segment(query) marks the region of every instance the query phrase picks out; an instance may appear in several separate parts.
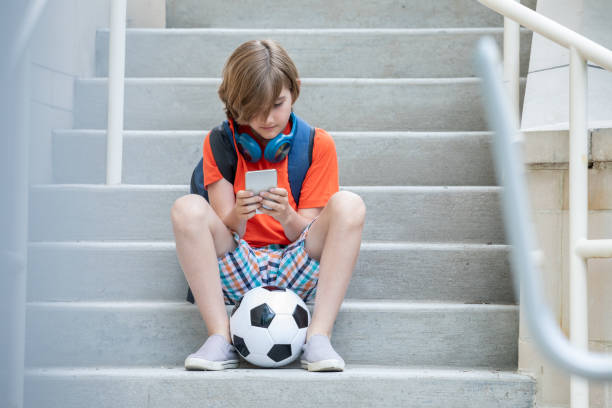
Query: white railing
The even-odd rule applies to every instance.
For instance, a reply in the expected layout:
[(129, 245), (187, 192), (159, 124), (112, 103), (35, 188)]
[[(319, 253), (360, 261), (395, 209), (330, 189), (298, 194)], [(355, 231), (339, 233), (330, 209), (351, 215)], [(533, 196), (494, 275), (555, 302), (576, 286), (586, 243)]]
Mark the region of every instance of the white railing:
[[(588, 351), (588, 320), (586, 271), (588, 258), (597, 257), (610, 257), (612, 253), (612, 240), (587, 240), (588, 205), (587, 71), (586, 61), (589, 60), (612, 72), (612, 51), (552, 20), (512, 0), (477, 0), (482, 4), (521, 25), (569, 49), (570, 53), (570, 127), (569, 191), (570, 203), (569, 213), (570, 223), (569, 235), (570, 245), (570, 338), (574, 346)], [(512, 98), (513, 114), (518, 118), (518, 85), (519, 37), (518, 30), (508, 31), (506, 23), (504, 33), (504, 44), (510, 44), (508, 52), (504, 53), (505, 73), (509, 94)], [(588, 382), (583, 378), (571, 376), (571, 407), (588, 407), (589, 399)], [(570, 372), (577, 373), (589, 378), (597, 378), (589, 370), (581, 372), (575, 366), (565, 365)], [(606, 360), (610, 367), (600, 367), (600, 376), (603, 368), (608, 374), (607, 379), (612, 379), (612, 358)], [(595, 360), (590, 359), (590, 363), (595, 364)], [(534, 317), (527, 314), (528, 320)], [(549, 346), (554, 344), (543, 342)]]
[(124, 106), (125, 72), (125, 43), (127, 4), (127, 0), (112, 0), (111, 6), (108, 72), (108, 97), (107, 138), (106, 183), (110, 185), (121, 184), (122, 168), (123, 136)]
[(564, 370), (590, 379), (603, 381), (612, 379), (612, 355), (592, 352), (571, 344), (560, 329), (544, 298), (540, 278), (540, 266), (543, 262), (542, 252), (537, 249), (528, 196), (522, 152), (522, 141), (515, 136), (519, 131), (507, 92), (502, 83), (499, 56), (494, 40), (489, 37), (480, 40), (475, 58), (478, 75), (482, 78), (483, 102), (487, 115), (487, 121), (494, 132), (493, 144), (497, 181), (503, 186), (502, 195), (503, 216), (507, 239), (512, 246), (511, 256), (515, 297), (523, 300), (522, 305), (525, 309), (528, 326), (543, 354)]

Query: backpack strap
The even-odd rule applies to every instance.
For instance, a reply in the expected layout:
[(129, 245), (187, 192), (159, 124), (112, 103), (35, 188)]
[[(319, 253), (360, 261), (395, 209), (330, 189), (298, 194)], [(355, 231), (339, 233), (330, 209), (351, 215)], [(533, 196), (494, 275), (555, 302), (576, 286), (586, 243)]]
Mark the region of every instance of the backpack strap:
[[(224, 127), (225, 123), (214, 128), (210, 133), (209, 140), (213, 155), (220, 171), (223, 177), (232, 184), (234, 183), (237, 166), (237, 156), (232, 139), (227, 137)], [(190, 193), (202, 195), (208, 202), (208, 193), (204, 186), (203, 167), (203, 159), (202, 157), (192, 172)]]
[(299, 206), (300, 195), (303, 182), (307, 172), (312, 162), (312, 154), (314, 142), (315, 129), (296, 115), (294, 115), (297, 121), (296, 134), (295, 134), (291, 149), (288, 155), (288, 175), (291, 191), (297, 206)]

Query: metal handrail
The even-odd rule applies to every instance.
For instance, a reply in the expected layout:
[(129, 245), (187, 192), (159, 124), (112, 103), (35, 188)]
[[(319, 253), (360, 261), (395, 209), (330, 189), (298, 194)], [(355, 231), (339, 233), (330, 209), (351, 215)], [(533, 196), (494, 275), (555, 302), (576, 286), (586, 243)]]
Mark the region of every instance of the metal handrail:
[[(482, 4), (504, 16), (504, 44), (512, 45), (511, 49), (504, 52), (505, 74), (516, 117), (519, 117), (518, 79), (519, 43), (519, 29), (509, 30), (512, 25), (507, 23), (509, 19), (524, 26), (556, 43), (570, 49), (570, 123), (569, 194), (569, 261), (570, 283), (569, 287), (570, 323), (570, 340), (576, 346), (588, 351), (587, 265), (587, 257), (603, 257), (612, 252), (612, 240), (587, 240), (588, 206), (588, 186), (587, 69), (586, 61), (589, 60), (612, 72), (612, 51), (568, 28), (512, 0), (477, 0)], [(572, 377), (570, 385), (570, 407), (589, 407), (589, 385), (583, 378)], [(589, 252), (579, 251), (579, 246), (590, 245)]]
[(511, 258), (515, 295), (518, 301), (522, 292), (522, 302), (530, 331), (543, 354), (559, 367), (574, 374), (597, 381), (612, 380), (612, 356), (602, 353), (589, 352), (570, 344), (556, 323), (553, 315), (543, 299), (540, 278), (540, 267), (535, 263), (536, 257), (541, 258), (541, 252), (536, 250), (533, 227), (529, 217), (531, 213), (528, 198), (520, 139), (515, 138), (519, 129), (501, 78), (501, 65), (496, 44), (492, 38), (486, 37), (479, 41), (475, 58), (475, 69), (482, 79), (483, 101), (489, 125), (495, 134), (493, 138), (496, 174), (498, 183), (503, 186), (502, 195), (503, 214), (508, 241), (512, 245)]
[(107, 129), (107, 163), (106, 183), (110, 185), (121, 184), (122, 170), (124, 111), (125, 76), (125, 46), (126, 28), (127, 0), (112, 0), (111, 4), (108, 79), (108, 106)]
[(568, 49), (575, 48), (585, 58), (598, 64), (607, 70), (612, 71), (612, 51), (570, 29), (520, 4), (519, 0), (477, 0), (482, 4), (504, 16), (504, 33), (503, 38), (504, 46), (503, 50), (504, 56), (504, 81), (507, 85), (508, 92), (518, 115), (519, 115), (519, 95), (520, 33), (519, 29), (521, 25)]
[(593, 62), (612, 72), (612, 51), (580, 34), (529, 8), (511, 0), (477, 0), (482, 4), (508, 18), (566, 48), (576, 48), (584, 58)]

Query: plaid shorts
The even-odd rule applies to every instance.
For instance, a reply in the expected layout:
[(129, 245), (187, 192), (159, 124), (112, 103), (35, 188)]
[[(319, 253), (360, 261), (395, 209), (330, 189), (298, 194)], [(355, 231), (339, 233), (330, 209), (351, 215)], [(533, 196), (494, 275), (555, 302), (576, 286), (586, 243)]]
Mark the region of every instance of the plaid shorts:
[(307, 303), (315, 298), (319, 269), (319, 262), (308, 255), (305, 249), (305, 240), (311, 226), (316, 221), (316, 217), (304, 229), (298, 239), (289, 245), (272, 244), (264, 247), (253, 248), (234, 231), (233, 235), (237, 245), (235, 250), (219, 257), (218, 262), (223, 293), (226, 305), (235, 304), (247, 292), (255, 287), (271, 285), (291, 289)]

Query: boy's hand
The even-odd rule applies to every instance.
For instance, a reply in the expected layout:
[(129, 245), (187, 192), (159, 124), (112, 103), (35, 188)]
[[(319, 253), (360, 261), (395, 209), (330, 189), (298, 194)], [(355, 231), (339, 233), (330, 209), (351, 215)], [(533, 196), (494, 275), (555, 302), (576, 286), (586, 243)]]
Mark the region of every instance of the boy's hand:
[(234, 209), (239, 219), (243, 220), (247, 220), (251, 218), (256, 214), (256, 210), (260, 208), (263, 198), (259, 196), (255, 196), (250, 190), (241, 190), (236, 193), (236, 201)]
[(271, 216), (282, 224), (284, 224), (289, 218), (294, 210), (288, 203), (288, 193), (286, 189), (280, 188), (273, 188), (266, 192), (261, 192), (259, 196), (263, 197), (262, 206), (258, 209), (263, 213)]

